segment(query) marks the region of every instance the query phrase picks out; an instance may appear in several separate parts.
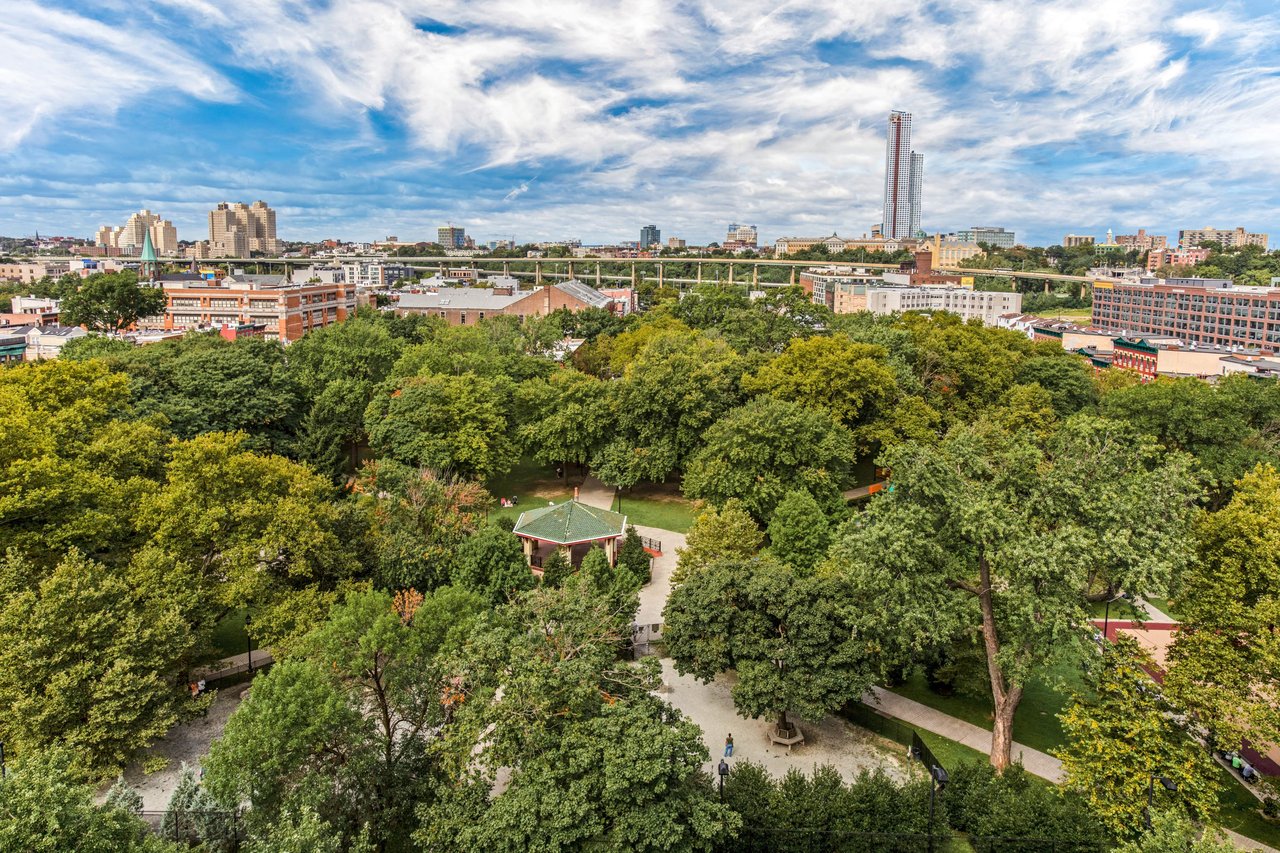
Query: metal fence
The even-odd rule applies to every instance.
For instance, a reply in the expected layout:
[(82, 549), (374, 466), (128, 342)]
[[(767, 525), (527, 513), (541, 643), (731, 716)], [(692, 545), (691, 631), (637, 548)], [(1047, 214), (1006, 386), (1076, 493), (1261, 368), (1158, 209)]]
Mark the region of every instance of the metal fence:
[(194, 843), (204, 842), (208, 850), (235, 850), (245, 839), (245, 831), (241, 813), (237, 810), (162, 810), (158, 811), (143, 811), (138, 814), (156, 835), (171, 841)]

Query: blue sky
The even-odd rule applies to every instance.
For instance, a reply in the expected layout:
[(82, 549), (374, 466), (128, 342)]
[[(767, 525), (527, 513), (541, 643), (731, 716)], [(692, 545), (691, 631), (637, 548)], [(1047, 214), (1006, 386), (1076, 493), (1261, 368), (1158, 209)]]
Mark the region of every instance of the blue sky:
[(1179, 228), (1243, 226), (1280, 235), (1280, 13), (1273, 2), (1202, 3), (1167, 0), (859, 0), (149, 0), (2, 0), (0, 34), (0, 234), (89, 233), (144, 206), (174, 220), (183, 240), (206, 237), (205, 213), (216, 202), (263, 199), (276, 208), (282, 238), (427, 239), (448, 220), (478, 238), (635, 240), (643, 223), (697, 243), (722, 239), (727, 222), (757, 223), (763, 236), (866, 233), (880, 218), (886, 113), (899, 108), (914, 114), (914, 146), (925, 158), (923, 224), (929, 231), (1004, 224), (1032, 244), (1055, 243), (1066, 233), (1175, 233)]

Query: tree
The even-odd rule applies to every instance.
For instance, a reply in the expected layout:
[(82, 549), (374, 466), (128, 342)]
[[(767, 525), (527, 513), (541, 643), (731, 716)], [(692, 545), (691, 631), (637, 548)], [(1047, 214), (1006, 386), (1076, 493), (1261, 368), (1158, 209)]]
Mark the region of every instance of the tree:
[(1169, 654), (1166, 687), (1173, 698), (1212, 730), (1223, 749), (1235, 749), (1245, 738), (1265, 750), (1263, 745), (1280, 743), (1280, 640), (1273, 629), (1280, 615), (1280, 474), (1271, 466), (1259, 466), (1235, 482), (1234, 496), (1220, 511), (1199, 516), (1195, 530), (1197, 557), (1178, 595), (1184, 618)]
[(694, 572), (722, 559), (746, 559), (755, 555), (763, 545), (764, 536), (756, 522), (739, 499), (731, 498), (719, 508), (712, 506), (703, 510), (695, 520), (686, 536), (686, 547), (677, 549), (678, 564), (672, 578), (672, 583), (677, 584)]
[(1242, 376), (1230, 376), (1213, 385), (1195, 379), (1163, 379), (1112, 391), (1103, 397), (1101, 407), (1104, 415), (1128, 421), (1141, 431), (1154, 436), (1166, 447), (1192, 454), (1211, 477), (1211, 508), (1220, 507), (1230, 496), (1230, 485), (1259, 463), (1280, 464), (1280, 449), (1273, 438), (1280, 421), (1280, 390), (1275, 383), (1259, 383)]
[(623, 543), (620, 549), (616, 560), (617, 568), (630, 574), (643, 585), (648, 584), (651, 580), (652, 558), (645, 548), (641, 538), (633, 525), (628, 525)]
[(495, 604), (503, 603), (522, 592), (534, 587), (534, 579), (519, 539), (508, 531), (491, 522), (482, 526), (473, 534), (465, 539), (458, 551), (458, 558), (451, 575), (452, 582), (483, 596)]
[(838, 579), (828, 576), (801, 577), (768, 557), (747, 560), (722, 560), (693, 573), (671, 592), (664, 611), (664, 640), (678, 672), (708, 682), (724, 671), (735, 670), (738, 678), (731, 691), (736, 710), (749, 717), (776, 716), (779, 731), (788, 730), (787, 711), (794, 711), (809, 719), (818, 720), (847, 701), (861, 695), (874, 681), (866, 645), (857, 635), (854, 611), (843, 604), (845, 597)]
[(1016, 372), (1017, 382), (1021, 384), (1036, 384), (1050, 392), (1054, 410), (1059, 417), (1065, 418), (1095, 404), (1098, 396), (1089, 367), (1083, 360), (1070, 353), (1059, 353), (1052, 356), (1045, 355), (1028, 358), (1019, 365)]
[(778, 504), (768, 526), (771, 552), (780, 560), (793, 566), (802, 573), (811, 570), (826, 553), (831, 541), (831, 534), (829, 520), (810, 493), (804, 490), (789, 492)]
[(509, 470), (517, 459), (516, 446), (511, 437), (512, 425), (507, 415), (512, 383), (508, 379), (495, 380), (469, 373), (457, 376), (427, 373), (398, 380), (392, 388), (385, 387), (371, 401), (365, 415), (371, 445), (375, 451), (410, 466), (455, 472), (468, 477), (484, 478)]
[[(1116, 836), (1131, 837), (1141, 829), (1147, 816), (1148, 791), (1153, 788), (1158, 797), (1151, 811), (1164, 811), (1174, 806), (1197, 821), (1209, 820), (1217, 813), (1218, 768), (1206, 750), (1187, 727), (1176, 706), (1172, 706), (1145, 670), (1154, 666), (1132, 638), (1121, 637), (1114, 648), (1104, 647), (1101, 660), (1090, 661), (1084, 693), (1076, 695), (1061, 718), (1069, 743), (1060, 752), (1067, 784), (1087, 798), (1091, 808)], [(1176, 790), (1169, 793), (1161, 782), (1152, 782), (1152, 775), (1165, 777), (1176, 785)]]
[[(948, 819), (953, 828), (979, 838), (1021, 838), (1051, 840), (1072, 849), (1103, 850), (1110, 846), (1110, 833), (1078, 794), (1042, 784), (1019, 764), (1013, 765), (1000, 775), (989, 764), (967, 762), (950, 768), (950, 778), (946, 793)], [(1024, 849), (1036, 849), (1031, 844)]]
[(779, 501), (790, 491), (798, 487), (809, 491), (823, 508), (832, 511), (839, 507), (857, 449), (852, 434), (823, 410), (762, 396), (728, 413), (705, 432), (705, 445), (691, 460), (682, 486), (687, 497), (706, 500), (717, 505), (736, 497), (757, 520), (769, 519)]
[(567, 578), (575, 571), (569, 559), (557, 548), (543, 561), (541, 582), (544, 587), (557, 588), (562, 586)]
[(91, 334), (86, 336), (70, 340), (63, 346), (59, 353), (59, 360), (86, 361), (92, 359), (110, 359), (131, 354), (136, 345), (128, 339), (113, 338), (98, 334)]
[(74, 755), (66, 749), (54, 749), (24, 753), (9, 761), (6, 778), (0, 785), (0, 851), (39, 851), (43, 853), (177, 853), (179, 848), (154, 836), (134, 813), (111, 805), (95, 806), (93, 788), (84, 783)]
[(532, 380), (521, 384), (518, 394), (521, 406), (525, 411), (519, 435), (523, 448), (537, 460), (544, 463), (563, 465), (567, 478), (568, 463), (585, 464), (610, 430), (612, 424), (606, 385), (602, 381), (575, 370), (560, 370), (545, 380)]
[(250, 449), (287, 454), (294, 452), (304, 407), (300, 390), (289, 370), (279, 343), (250, 338), (229, 342), (214, 334), (191, 334), (182, 339), (137, 348), (131, 353), (113, 360), (112, 366), (129, 376), (136, 408), (141, 415), (164, 415), (172, 432), (183, 439), (214, 431), (246, 433)]
[(146, 588), (74, 551), (46, 576), (12, 551), (0, 567), (0, 629), (7, 640), (0, 649), (0, 737), (12, 751), (35, 752), (56, 743), (75, 751), (79, 768), (90, 774), (121, 769), (135, 752), (160, 738), (185, 715), (208, 705), (209, 697), (194, 704), (174, 675), (196, 644), (192, 630), (163, 589)]
[(135, 274), (130, 272), (91, 274), (77, 289), (62, 300), (59, 311), (60, 321), (67, 326), (83, 325), (92, 330), (103, 332), (116, 332), (129, 328), (140, 318), (157, 315), (163, 311), (166, 299), (163, 288), (139, 285)]
[(494, 503), (492, 496), (478, 483), (428, 470), (417, 470), (391, 460), (367, 463), (356, 485), (358, 491), (369, 496), (366, 500), (372, 519), (373, 548), (376, 559), (374, 578), (379, 586), (390, 589), (413, 587), (425, 591), (448, 582), (456, 568), (463, 544), (480, 526)]
[(887, 351), (878, 346), (855, 342), (842, 335), (793, 339), (782, 353), (752, 373), (743, 376), (743, 391), (749, 394), (766, 394), (810, 407), (822, 406), (842, 423), (851, 427), (868, 420), (880, 409), (890, 404), (897, 395), (897, 382), (893, 371), (886, 363)]
[[(441, 800), (419, 810), (424, 826), (413, 839), (424, 848), (456, 847), (463, 850), (545, 851), (587, 848), (654, 850), (700, 850), (736, 829), (735, 815), (716, 801), (701, 767), (708, 757), (699, 729), (650, 693), (660, 679), (653, 659), (632, 664), (617, 654), (628, 637), (637, 602), (633, 594), (625, 603), (596, 586), (587, 572), (568, 577), (563, 588), (541, 587), (494, 612), (458, 656), (463, 701), (454, 722), (446, 729), (443, 751), (449, 758), (451, 783), (441, 791)], [(500, 768), (508, 784), (494, 787)]]
[(249, 802), (246, 822), (255, 834), (264, 835), (279, 818), (309, 805), (321, 813), (345, 842), (366, 834), (382, 848), (400, 849), (417, 824), (415, 805), (431, 801), (432, 757), (428, 745), (447, 718), (451, 680), (442, 662), (458, 649), (486, 603), (476, 595), (447, 587), (426, 597), (370, 592), (352, 594), (299, 645), (299, 655), (286, 659), (256, 681), (250, 697), (233, 713), (207, 761), (205, 786), (225, 808)]
[(722, 341), (674, 330), (655, 335), (626, 366), (621, 381), (610, 384), (611, 420), (617, 424), (618, 435), (593, 455), (592, 468), (606, 484), (628, 486), (643, 480), (660, 481), (686, 465), (691, 454), (702, 445), (707, 428), (740, 400), (738, 380), (742, 370), (741, 359)]
[(994, 704), (991, 762), (1000, 771), (1009, 765), (1012, 721), (1029, 678), (1084, 642), (1085, 592), (1099, 565), (1105, 567), (1106, 584), (1155, 594), (1166, 589), (1190, 559), (1189, 528), (1197, 488), (1186, 457), (1161, 454), (1154, 445), (1117, 422), (1076, 415), (1042, 447), (1023, 434), (1011, 435), (991, 425), (956, 426), (936, 448), (908, 444), (887, 454), (884, 461), (893, 471), (893, 488), (876, 496), (864, 516), (850, 524), (833, 551), (833, 564), (843, 567), (866, 613), (866, 632), (877, 637), (883, 654), (902, 662), (927, 649), (927, 637), (953, 637), (980, 627)]
[(364, 413), (378, 386), (390, 372), (404, 345), (376, 320), (362, 316), (315, 330), (289, 347), (286, 355), (289, 373), (297, 383), (308, 410), (301, 424), (300, 455), (336, 477), (358, 465), (358, 446), (365, 439)]
[(1220, 833), (1207, 830), (1176, 814), (1162, 811), (1152, 815), (1152, 827), (1136, 839), (1127, 842), (1115, 848), (1115, 853), (1234, 853), (1238, 848)]
[(172, 581), (175, 569), (204, 605), (203, 621), (210, 625), (229, 608), (252, 606), (257, 640), (268, 644), (305, 631), (328, 607), (327, 597), (362, 568), (354, 550), (360, 544), (338, 534), (344, 517), (332, 500), (333, 490), (329, 482), (300, 464), (275, 456), (265, 456), (245, 450), (245, 436), (213, 433), (173, 445), (163, 484), (141, 501), (136, 524), (148, 534), (152, 567), (163, 573), (152, 581), (161, 585)]

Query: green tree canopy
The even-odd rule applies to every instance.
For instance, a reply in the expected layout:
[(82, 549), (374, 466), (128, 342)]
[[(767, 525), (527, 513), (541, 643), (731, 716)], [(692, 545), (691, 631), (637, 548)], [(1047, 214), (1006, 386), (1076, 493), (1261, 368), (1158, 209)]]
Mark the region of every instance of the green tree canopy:
[(764, 544), (764, 536), (756, 522), (740, 500), (731, 497), (719, 509), (712, 505), (701, 512), (686, 535), (686, 547), (677, 549), (678, 564), (672, 582), (679, 583), (691, 574), (722, 559), (734, 559), (745, 560), (755, 555)]
[(1120, 423), (1078, 415), (1066, 422), (1045, 447), (988, 425), (955, 427), (937, 447), (906, 445), (886, 455), (894, 486), (874, 498), (865, 515), (851, 523), (833, 551), (834, 566), (843, 567), (866, 611), (866, 632), (877, 637), (885, 654), (903, 661), (926, 648), (930, 637), (951, 637), (980, 626), (993, 695), (994, 725), (991, 761), (999, 770), (1009, 765), (1012, 719), (1031, 674), (1078, 647), (1084, 636), (1086, 590), (1101, 567), (1108, 585), (1156, 594), (1167, 589), (1190, 559), (1189, 526), (1197, 490), (1188, 459), (1179, 455), (1166, 456)]
[(767, 394), (809, 407), (821, 406), (846, 426), (853, 427), (868, 420), (893, 402), (898, 390), (894, 372), (886, 363), (887, 351), (876, 345), (857, 343), (842, 335), (793, 339), (781, 354), (767, 362), (756, 371), (743, 376), (743, 390), (749, 394)]
[(87, 277), (77, 289), (63, 298), (59, 310), (61, 323), (68, 326), (83, 325), (92, 330), (103, 332), (118, 332), (131, 326), (140, 318), (154, 316), (162, 312), (166, 301), (162, 288), (139, 284), (136, 274), (131, 272), (93, 274)]
[(382, 386), (369, 405), (365, 417), (371, 445), (379, 454), (412, 466), (430, 468), (483, 478), (508, 471), (517, 460), (516, 447), (512, 437), (515, 426), (510, 419), (512, 384), (506, 378), (492, 379), (472, 373), (457, 375), (426, 373), (401, 379), (392, 387)]
[(735, 708), (749, 717), (777, 716), (779, 728), (786, 728), (788, 710), (815, 721), (864, 692), (875, 680), (869, 647), (858, 636), (857, 619), (839, 580), (829, 575), (804, 577), (766, 557), (747, 560), (722, 560), (689, 574), (670, 594), (664, 612), (664, 641), (678, 671), (708, 682), (724, 671), (735, 670), (738, 678), (731, 691)]
[(490, 523), (482, 526), (464, 540), (458, 551), (458, 558), (451, 575), (453, 582), (482, 595), (488, 600), (496, 604), (505, 602), (522, 592), (534, 587), (534, 579), (519, 539), (510, 532), (495, 524)]
[(136, 815), (112, 805), (95, 806), (93, 789), (83, 781), (74, 755), (68, 751), (56, 748), (46, 751), (20, 755), (15, 761), (11, 756), (6, 778), (0, 785), (0, 851), (39, 851), (43, 853), (177, 853), (179, 848), (154, 836)]
[[(1092, 809), (1117, 836), (1131, 838), (1145, 825), (1149, 786), (1158, 796), (1152, 811), (1174, 810), (1201, 821), (1215, 817), (1217, 811), (1218, 767), (1147, 672), (1154, 665), (1131, 638), (1121, 637), (1114, 649), (1105, 646), (1100, 660), (1090, 660), (1084, 692), (1076, 696), (1061, 718), (1069, 742), (1060, 752), (1067, 785), (1087, 798)], [(1162, 783), (1151, 783), (1152, 775), (1165, 777), (1178, 787), (1168, 793)]]
[(1173, 698), (1213, 730), (1224, 749), (1235, 749), (1246, 738), (1258, 746), (1280, 743), (1280, 641), (1273, 627), (1280, 619), (1280, 474), (1271, 466), (1259, 466), (1236, 482), (1232, 499), (1220, 511), (1201, 515), (1196, 526), (1197, 557), (1177, 597), (1184, 618), (1169, 654), (1166, 687)]
[(808, 490), (826, 511), (835, 511), (842, 503), (842, 490), (847, 486), (856, 451), (853, 434), (825, 411), (769, 397), (759, 397), (725, 415), (705, 432), (705, 445), (691, 458), (682, 487), (686, 496), (719, 505), (736, 497), (757, 520), (768, 520), (780, 500), (796, 487)]
[(768, 529), (771, 552), (780, 560), (791, 565), (801, 572), (808, 572), (824, 557), (832, 539), (829, 520), (811, 494), (803, 489), (788, 493), (778, 504), (769, 522)]

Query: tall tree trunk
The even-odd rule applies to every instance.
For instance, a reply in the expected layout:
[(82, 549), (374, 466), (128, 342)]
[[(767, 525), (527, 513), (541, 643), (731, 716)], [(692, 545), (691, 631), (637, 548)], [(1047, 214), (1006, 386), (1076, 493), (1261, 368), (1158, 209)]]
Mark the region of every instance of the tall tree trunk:
[(981, 610), (984, 647), (994, 704), (992, 743), (989, 760), (999, 773), (1011, 764), (1012, 725), (1015, 712), (1022, 697), (1022, 686), (1011, 687), (1007, 685), (998, 658), (1000, 646), (995, 623), (990, 568), (984, 552), (979, 552), (980, 585), (978, 595)]
[(789, 732), (787, 718), (787, 713), (785, 709), (779, 712), (779, 719), (777, 725), (777, 731), (779, 735), (784, 737), (789, 736)]

